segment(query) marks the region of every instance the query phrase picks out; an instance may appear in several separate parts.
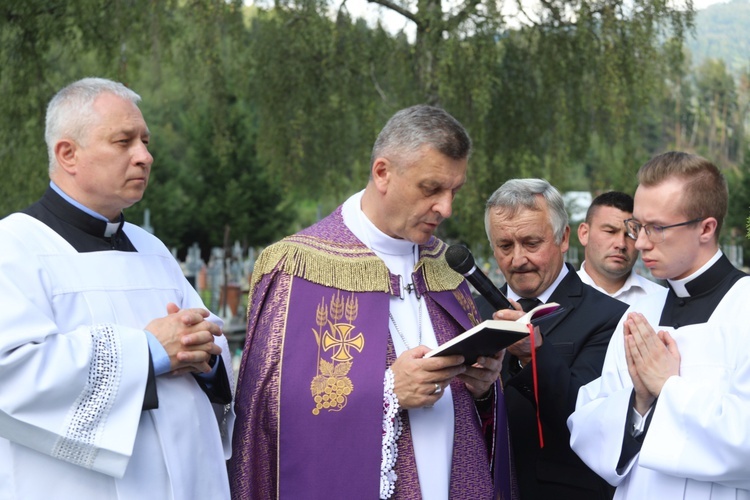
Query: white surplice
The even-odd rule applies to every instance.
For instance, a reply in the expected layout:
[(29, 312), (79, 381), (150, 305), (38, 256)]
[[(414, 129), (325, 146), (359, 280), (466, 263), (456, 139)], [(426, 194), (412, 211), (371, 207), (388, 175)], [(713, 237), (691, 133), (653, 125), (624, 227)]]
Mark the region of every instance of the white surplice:
[[(623, 470), (616, 470), (621, 451), (632, 386), (625, 359), (622, 320), (614, 333), (607, 352), (601, 377), (581, 388), (575, 411), (568, 420), (571, 436), (571, 446), (587, 465), (617, 488), (615, 499), (707, 500), (750, 499), (750, 324), (745, 320), (750, 292), (750, 278), (741, 278), (726, 294), (706, 323), (680, 327), (676, 329), (659, 327), (654, 330), (667, 330), (676, 341), (681, 358), (680, 375), (669, 378), (661, 392), (640, 451)], [(658, 324), (667, 294), (665, 289), (636, 304), (628, 310), (643, 313), (651, 325)]]
[[(229, 497), (225, 460), (229, 457), (233, 411), (211, 403), (191, 375), (156, 377), (159, 408), (142, 412), (149, 360), (147, 339), (143, 329), (153, 319), (167, 315), (166, 304), (172, 301), (182, 308), (204, 307), (196, 292), (185, 279), (176, 260), (156, 237), (129, 223), (124, 229), (138, 252), (114, 251), (79, 253), (50, 227), (25, 214), (13, 214), (0, 221), (0, 474), (0, 500), (57, 498), (104, 499), (216, 499)], [(217, 340), (223, 350), (224, 363), (231, 383), (231, 361), (224, 337)]]

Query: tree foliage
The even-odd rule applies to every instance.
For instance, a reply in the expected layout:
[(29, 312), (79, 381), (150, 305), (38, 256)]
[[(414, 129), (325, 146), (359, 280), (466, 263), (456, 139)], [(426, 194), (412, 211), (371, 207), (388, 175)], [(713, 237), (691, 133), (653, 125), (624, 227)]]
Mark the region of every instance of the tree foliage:
[(140, 222), (147, 207), (156, 232), (169, 245), (184, 248), (197, 241), (203, 248), (223, 244), (226, 233), (247, 245), (264, 245), (316, 220), (367, 183), (371, 146), (384, 123), (398, 109), (421, 102), (443, 106), (467, 127), (475, 143), (467, 184), (455, 200), (454, 216), (441, 227), (441, 237), (477, 245), (484, 241), (483, 203), (498, 185), (513, 177), (544, 177), (562, 190), (634, 190), (636, 169), (651, 155), (672, 148), (694, 150), (728, 166), (732, 184), (747, 183), (743, 125), (748, 111), (748, 74), (735, 79), (720, 61), (708, 61), (695, 70), (683, 43), (692, 26), (693, 12), (672, 9), (665, 0), (545, 0), (530, 10), (520, 1), (514, 14), (498, 12), (498, 3), (488, 0), (442, 3), (437, 0), (368, 0), (412, 22), (413, 32), (394, 33), (351, 16), (342, 0), (281, 0), (251, 8), (239, 0), (88, 0), (77, 2), (31, 0), (6, 2), (0, 9), (0, 108), (5, 119), (0, 123), (0, 215), (20, 209), (38, 197), (47, 181), (43, 121), (46, 103), (58, 88), (82, 76), (97, 75), (123, 81), (143, 96), (142, 110), (153, 134), (152, 149), (155, 159), (152, 180), (144, 200), (127, 211), (128, 220)]
[(414, 94), (411, 82), (403, 74), (404, 62), (400, 56), (410, 48), (404, 38), (391, 38), (380, 29), (371, 30), (361, 21), (353, 23), (345, 12), (341, 12), (336, 20), (332, 20), (305, 3), (297, 9), (280, 8), (267, 12), (260, 12), (250, 28), (249, 51), (253, 73), (249, 83), (258, 114), (258, 155), (273, 177), (290, 194), (319, 200), (329, 208), (339, 202), (342, 196), (362, 187), (369, 171), (369, 153), (375, 135), (386, 118), (401, 106), (400, 100)]
[(9, 213), (35, 201), (48, 181), (43, 133), (45, 105), (54, 93), (64, 85), (83, 76), (96, 75), (121, 81), (143, 96), (141, 108), (153, 134), (152, 150), (155, 160), (151, 182), (144, 200), (127, 211), (128, 219), (140, 224), (144, 209), (150, 208), (154, 229), (167, 245), (184, 248), (197, 241), (207, 253), (211, 245), (222, 245), (227, 227), (231, 237), (248, 245), (266, 244), (283, 235), (295, 214), (285, 202), (280, 186), (272, 181), (257, 160), (255, 115), (247, 79), (247, 32), (241, 2), (213, 0), (182, 2), (154, 2), (147, 0), (67, 2), (33, 1), (14, 2), (3, 8), (0, 28), (2, 64), (0, 83), (5, 95), (17, 98), (3, 100), (0, 109), (9, 118), (0, 125), (1, 136), (11, 139), (0, 149), (0, 166), (4, 180), (0, 202), (0, 213)]

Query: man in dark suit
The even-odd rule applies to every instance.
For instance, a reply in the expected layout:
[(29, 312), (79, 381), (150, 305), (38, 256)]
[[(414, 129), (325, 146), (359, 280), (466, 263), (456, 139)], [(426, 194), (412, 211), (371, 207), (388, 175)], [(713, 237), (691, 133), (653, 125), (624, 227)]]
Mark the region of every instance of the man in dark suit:
[[(567, 214), (560, 193), (546, 181), (539, 179), (514, 179), (503, 184), (487, 201), (485, 224), (494, 255), (507, 282), (507, 296), (526, 310), (541, 302), (557, 302), (563, 306), (563, 312), (541, 321), (534, 339), (538, 390), (534, 391), (531, 343), (529, 338), (508, 347), (502, 372), (511, 439), (520, 492), (522, 500), (537, 499), (610, 499), (613, 489), (588, 468), (570, 449), (566, 420), (573, 411), (579, 388), (600, 375), (609, 340), (627, 305), (582, 283), (573, 267), (564, 262), (564, 253), (568, 250), (570, 231)], [(516, 319), (523, 314), (516, 310), (493, 311), (487, 302), (479, 298), (478, 305), (483, 318)]]

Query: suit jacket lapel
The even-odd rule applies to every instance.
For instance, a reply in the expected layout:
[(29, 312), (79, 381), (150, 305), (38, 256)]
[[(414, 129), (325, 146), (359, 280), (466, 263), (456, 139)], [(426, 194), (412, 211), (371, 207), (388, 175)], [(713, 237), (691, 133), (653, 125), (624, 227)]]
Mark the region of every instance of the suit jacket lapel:
[(556, 302), (565, 308), (563, 312), (550, 318), (549, 322), (545, 322), (543, 318), (539, 323), (541, 331), (544, 335), (548, 335), (554, 332), (555, 327), (567, 317), (580, 303), (582, 299), (583, 289), (583, 284), (573, 267), (566, 263), (568, 267), (568, 273), (555, 290), (550, 297), (549, 302)]

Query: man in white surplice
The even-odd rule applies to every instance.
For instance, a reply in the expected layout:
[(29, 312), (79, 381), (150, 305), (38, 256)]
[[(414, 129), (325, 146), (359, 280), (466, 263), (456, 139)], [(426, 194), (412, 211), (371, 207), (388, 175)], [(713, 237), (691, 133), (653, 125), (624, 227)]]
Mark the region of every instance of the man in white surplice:
[(576, 410), (568, 420), (573, 450), (595, 471), (616, 487), (615, 499), (750, 499), (750, 331), (744, 318), (750, 289), (750, 279), (731, 264), (719, 249), (718, 239), (728, 202), (727, 184), (717, 167), (700, 156), (671, 151), (653, 158), (639, 170), (633, 217), (626, 221), (629, 236), (634, 239), (644, 262), (655, 277), (667, 280), (669, 287), (633, 304), (621, 321), (610, 342), (601, 377), (580, 389)]
[(3, 306), (0, 324), (0, 499), (90, 498), (103, 499), (151, 498), (156, 499), (229, 498), (225, 461), (229, 454), (233, 413), (231, 409), (231, 366), (219, 319), (207, 311), (166, 247), (153, 235), (124, 221), (122, 210), (140, 200), (146, 188), (153, 159), (148, 150), (149, 130), (137, 105), (140, 97), (120, 83), (90, 77), (63, 88), (48, 105), (45, 136), (49, 153), (50, 186), (37, 203), (0, 221), (0, 294)]

